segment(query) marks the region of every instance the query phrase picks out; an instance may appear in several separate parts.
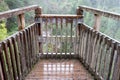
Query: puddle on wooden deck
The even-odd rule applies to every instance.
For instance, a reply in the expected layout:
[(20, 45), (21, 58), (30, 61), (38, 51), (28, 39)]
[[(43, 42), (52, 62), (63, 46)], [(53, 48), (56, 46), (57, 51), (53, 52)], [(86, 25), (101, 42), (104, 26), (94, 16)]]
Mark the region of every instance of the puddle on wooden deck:
[(45, 60), (41, 60), (37, 63), (33, 69), (28, 75), (25, 80), (94, 80), (92, 76), (88, 72), (82, 65), (78, 60), (74, 59), (69, 60), (63, 59), (65, 60), (61, 59), (63, 60), (49, 59), (43, 59)]

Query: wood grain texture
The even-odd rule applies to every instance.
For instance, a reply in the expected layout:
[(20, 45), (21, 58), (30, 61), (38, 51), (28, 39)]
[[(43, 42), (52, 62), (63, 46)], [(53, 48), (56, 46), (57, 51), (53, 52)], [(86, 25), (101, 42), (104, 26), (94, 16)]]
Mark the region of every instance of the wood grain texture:
[(7, 18), (21, 14), (22, 14), (29, 11), (37, 9), (39, 7), (37, 5), (33, 5), (31, 6), (20, 8), (15, 9), (3, 12), (0, 13), (0, 19)]
[(93, 14), (97, 14), (103, 16), (117, 20), (119, 20), (120, 18), (120, 14), (114, 13), (115, 12), (110, 12), (102, 10), (99, 9), (86, 6), (82, 6), (84, 5), (78, 7), (80, 7), (80, 8), (88, 12), (92, 12)]

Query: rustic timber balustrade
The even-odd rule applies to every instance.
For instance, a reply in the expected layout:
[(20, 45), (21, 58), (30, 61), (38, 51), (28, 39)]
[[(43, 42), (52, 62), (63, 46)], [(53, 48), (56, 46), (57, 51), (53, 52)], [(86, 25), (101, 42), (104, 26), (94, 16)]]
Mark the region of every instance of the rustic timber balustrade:
[(28, 73), (32, 68), (37, 61), (38, 59), (37, 55), (39, 52), (39, 46), (41, 45), (38, 45), (38, 38), (41, 34), (40, 33), (40, 24), (38, 23), (34, 23), (29, 26), (30, 27), (25, 28), (25, 24), (24, 13), (31, 10), (35, 10), (35, 15), (36, 13), (35, 19), (37, 19), (37, 15), (39, 15), (40, 14), (39, 7), (35, 5), (33, 5), (33, 6), (21, 8), (8, 11), (0, 13), (0, 19), (7, 18), (14, 16), (18, 16), (18, 26), (19, 32), (16, 33), (0, 43), (0, 80), (23, 80)]
[[(99, 33), (100, 24), (100, 20), (101, 16), (110, 17), (111, 17), (117, 20), (120, 18), (120, 15), (107, 12), (92, 8), (91, 8), (84, 6), (80, 6), (77, 8), (76, 15), (69, 15), (49, 14), (42, 14), (42, 9), (35, 5), (32, 6), (26, 7), (8, 11), (0, 13), (0, 19), (8, 18), (14, 16), (18, 16), (18, 27), (19, 31), (0, 43), (0, 80), (24, 80), (27, 74), (32, 70), (33, 66), (37, 63), (39, 59), (43, 58), (47, 59), (48, 58), (61, 58), (59, 59), (66, 58), (70, 58), (68, 59), (75, 58), (79, 60), (80, 60), (89, 72), (93, 75), (95, 79), (100, 80), (119, 80), (120, 78), (120, 42), (117, 41), (111, 38), (100, 32)], [(93, 28), (91, 28), (83, 23), (83, 11), (93, 12), (95, 16), (95, 22)], [(24, 13), (29, 11), (34, 9), (35, 13), (35, 22), (27, 27), (25, 29), (25, 22)]]
[(97, 9), (85, 6), (80, 6), (78, 7), (84, 11), (90, 12), (94, 14), (95, 15), (95, 19), (93, 28), (91, 28), (83, 23), (79, 23), (78, 26), (79, 37), (78, 40), (79, 44), (78, 49), (78, 53), (80, 58), (83, 63), (88, 69), (96, 78), (96, 79), (109, 80), (120, 80), (120, 42), (115, 40), (100, 32), (99, 33), (100, 24), (100, 20), (101, 16), (107, 17), (110, 18), (117, 20), (119, 20), (120, 18), (120, 14), (113, 13), (105, 11), (104, 11)]

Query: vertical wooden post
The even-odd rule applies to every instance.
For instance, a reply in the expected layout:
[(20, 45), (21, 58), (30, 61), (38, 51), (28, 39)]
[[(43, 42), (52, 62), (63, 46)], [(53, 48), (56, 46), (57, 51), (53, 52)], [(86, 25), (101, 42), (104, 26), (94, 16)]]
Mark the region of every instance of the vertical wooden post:
[(0, 61), (0, 80), (5, 80), (3, 79), (3, 75), (1, 63)]
[(19, 31), (24, 29), (25, 27), (25, 23), (24, 12), (23, 14), (19, 14), (18, 17), (18, 27)]
[[(84, 10), (79, 7), (77, 7), (76, 13), (78, 16), (81, 15), (83, 16), (83, 11)], [(84, 23), (83, 22), (83, 17), (82, 18), (78, 17), (78, 22)]]
[(40, 20), (42, 12), (42, 8), (40, 7), (36, 9), (35, 10), (35, 23), (40, 23)]
[(94, 14), (95, 19), (93, 20), (95, 20), (94, 23), (93, 29), (97, 31), (99, 31), (100, 27), (101, 19), (101, 15), (97, 14)]
[(41, 24), (41, 20), (42, 20), (41, 16), (42, 12), (42, 8), (40, 7), (36, 9), (35, 10), (35, 22), (37, 25), (38, 31), (39, 39), (38, 43), (39, 41), (39, 53), (43, 53), (42, 48), (42, 37)]
[(112, 76), (112, 80), (120, 80), (120, 44), (118, 44), (117, 48), (117, 52), (114, 64), (113, 72)]
[[(77, 20), (76, 31), (76, 39), (75, 37), (76, 41), (76, 42), (80, 42), (80, 28), (82, 25), (83, 21), (83, 17), (82, 18), (78, 16), (82, 16), (81, 15), (83, 16), (83, 11), (84, 10), (79, 7), (77, 7), (76, 13), (78, 17), (77, 16)], [(76, 45), (75, 50), (76, 55), (79, 56), (80, 59), (79, 49), (80, 45), (81, 44), (74, 44)]]

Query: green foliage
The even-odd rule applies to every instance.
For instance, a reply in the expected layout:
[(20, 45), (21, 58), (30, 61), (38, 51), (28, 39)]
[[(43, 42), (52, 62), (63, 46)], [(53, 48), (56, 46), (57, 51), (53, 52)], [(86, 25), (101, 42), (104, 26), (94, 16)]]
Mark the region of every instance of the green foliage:
[(7, 29), (5, 27), (5, 21), (1, 21), (0, 24), (0, 41), (6, 38), (7, 36)]
[[(120, 12), (120, 1), (118, 0), (2, 0), (0, 3), (0, 12), (3, 11), (10, 9), (11, 9), (27, 6), (33, 4), (41, 6), (43, 9), (42, 8), (43, 13), (47, 13), (64, 14), (76, 14), (76, 9), (79, 5), (83, 5), (90, 6), (92, 7), (114, 12)], [(102, 32), (116, 39), (118, 39), (119, 35), (119, 25), (120, 25), (119, 23), (112, 20), (109, 20), (105, 18), (102, 18), (101, 27), (101, 32)], [(13, 17), (12, 18), (8, 18), (6, 22), (6, 26), (8, 33), (8, 35), (10, 35), (17, 31), (17, 18)], [(84, 18), (84, 22), (88, 25), (92, 27), (93, 27), (94, 20), (94, 16), (88, 13), (85, 13), (84, 16), (85, 16)], [(32, 13), (29, 13), (25, 14), (26, 21), (26, 25), (30, 25), (28, 24), (34, 21), (32, 21), (33, 19), (33, 13), (31, 14)], [(54, 26), (53, 28), (54, 30), (53, 34), (55, 34), (57, 33), (59, 36), (61, 32), (60, 30), (56, 31), (55, 32), (56, 28)], [(62, 31), (62, 35), (63, 34), (68, 31), (65, 29)], [(70, 30), (69, 28), (68, 33), (69, 35), (69, 30)], [(60, 29), (60, 27), (57, 28)], [(32, 14), (32, 18), (31, 16)], [(114, 25), (113, 23), (114, 21)]]
[(0, 12), (5, 11), (9, 9), (7, 4), (3, 1), (1, 1), (0, 4)]

